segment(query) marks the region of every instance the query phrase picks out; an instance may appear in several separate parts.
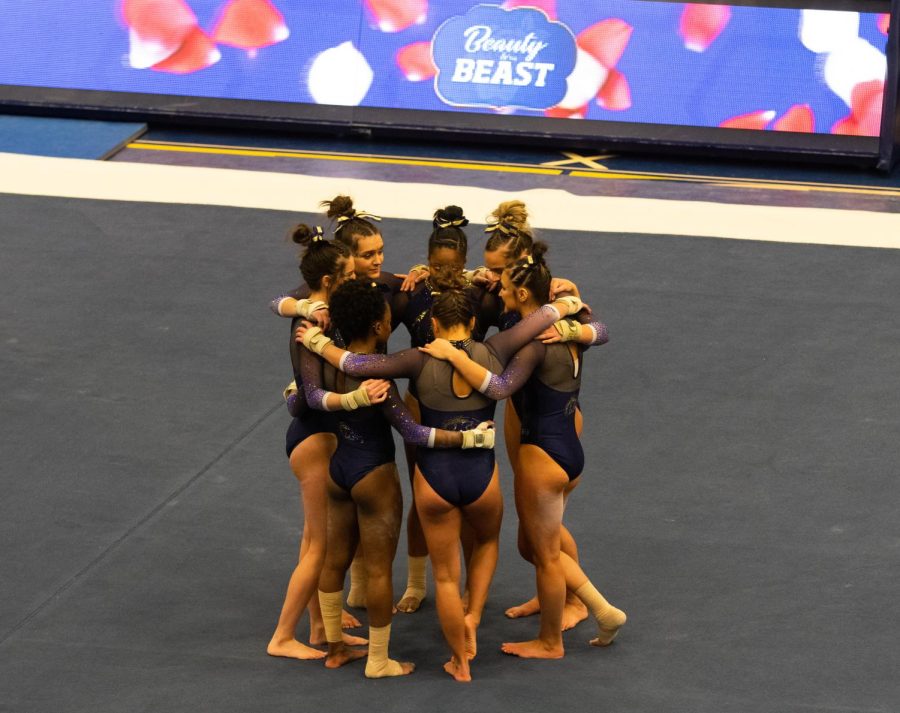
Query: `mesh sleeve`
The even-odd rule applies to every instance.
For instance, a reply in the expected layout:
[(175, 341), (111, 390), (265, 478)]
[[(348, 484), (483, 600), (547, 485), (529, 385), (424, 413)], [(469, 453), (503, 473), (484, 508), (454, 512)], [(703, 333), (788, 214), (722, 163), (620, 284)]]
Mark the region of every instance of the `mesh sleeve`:
[(301, 378), (303, 391), (307, 404), (314, 409), (326, 410), (324, 400), (328, 392), (323, 389), (323, 363), (319, 357), (305, 348), (300, 347)]
[(491, 374), (487, 387), (483, 393), (490, 398), (496, 400), (507, 398), (520, 389), (527, 381), (535, 369), (542, 361), (545, 350), (544, 345), (535, 342), (531, 342), (514, 355), (501, 375)]
[(549, 305), (545, 305), (506, 330), (492, 336), (484, 343), (489, 347), (500, 363), (505, 366), (511, 357), (542, 332), (560, 319), (560, 315), (556, 308)]
[(341, 371), (357, 379), (376, 378), (394, 379), (399, 378), (416, 379), (423, 367), (427, 356), (416, 349), (408, 349), (386, 355), (376, 354), (359, 354), (346, 352), (340, 364)]
[(427, 447), (432, 429), (416, 422), (411, 413), (401, 399), (396, 385), (392, 382), (386, 401), (381, 405), (382, 411), (391, 424), (398, 432), (406, 443), (421, 447)]

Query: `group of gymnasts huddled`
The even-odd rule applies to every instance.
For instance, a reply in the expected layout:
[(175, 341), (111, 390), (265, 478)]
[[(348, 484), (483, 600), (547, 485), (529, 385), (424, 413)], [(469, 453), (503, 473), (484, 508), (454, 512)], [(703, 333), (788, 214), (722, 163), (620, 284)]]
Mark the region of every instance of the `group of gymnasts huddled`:
[[(467, 272), (467, 220), (459, 206), (437, 210), (427, 245), (427, 262), (400, 276), (381, 270), (386, 249), (376, 216), (354, 208), (351, 198), (340, 196), (322, 203), (333, 226), (327, 231), (301, 224), (292, 229), (290, 237), (304, 248), (299, 266), (305, 285), (271, 303), (276, 314), (292, 319), (290, 351), (295, 380), (284, 392), (292, 418), (285, 447), (301, 492), (304, 520), (299, 560), (291, 576), (278, 624), (267, 650), (270, 655), (324, 660), (330, 669), (367, 656), (365, 676), (375, 678), (410, 674), (415, 665), (392, 660), (387, 653), (394, 612), (416, 612), (426, 595), (426, 562), (431, 560), (438, 617), (452, 657), (443, 668), (458, 681), (470, 681), (478, 629), (496, 567), (503, 506), (494, 454), (493, 418), (497, 400), (507, 399), (503, 433), (514, 473), (519, 552), (536, 568), (537, 597), (506, 612), (511, 617), (540, 613), (540, 630), (534, 640), (502, 644), (504, 653), (527, 658), (558, 658), (564, 655), (562, 632), (592, 614), (599, 628), (591, 645), (608, 646), (626, 620), (624, 612), (608, 603), (580, 567), (574, 539), (562, 522), (566, 499), (577, 484), (584, 464), (578, 399), (584, 350), (608, 341), (606, 326), (595, 320), (572, 281), (552, 277), (546, 261), (547, 245), (535, 240), (522, 201), (502, 202), (490, 216), (483, 267)], [(391, 427), (403, 437), (413, 496), (408, 518), (408, 586), (395, 606), (391, 575), (404, 512)], [(344, 609), (343, 590), (347, 569), (352, 575), (347, 605), (368, 609), (369, 641), (343, 632), (361, 624)], [(385, 350), (391, 333), (402, 323), (410, 335), (411, 348), (393, 354)], [(310, 647), (297, 641), (295, 629), (304, 610), (310, 614)], [(401, 398), (394, 379), (408, 379), (408, 392)], [(461, 549), (465, 563), (465, 586), (461, 592)]]

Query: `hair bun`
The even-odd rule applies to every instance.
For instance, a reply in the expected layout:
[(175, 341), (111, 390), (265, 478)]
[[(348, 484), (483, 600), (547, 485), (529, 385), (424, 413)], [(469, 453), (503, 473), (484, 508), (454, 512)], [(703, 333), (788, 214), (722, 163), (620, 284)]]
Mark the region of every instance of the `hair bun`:
[(317, 235), (316, 231), (308, 225), (304, 224), (298, 224), (289, 230), (288, 237), (295, 243), (307, 247), (312, 243), (313, 237)]
[(341, 216), (352, 216), (355, 212), (353, 206), (353, 200), (348, 196), (340, 195), (329, 201), (323, 201), (320, 205), (327, 208), (327, 218), (335, 219)]
[(443, 228), (454, 227), (461, 228), (466, 226), (470, 223), (465, 216), (462, 208), (458, 206), (452, 205), (437, 210), (434, 215), (433, 224), (433, 228)]
[(531, 250), (531, 256), (536, 264), (542, 265), (546, 265), (544, 257), (548, 250), (549, 249), (547, 244), (541, 241), (537, 241), (533, 243)]

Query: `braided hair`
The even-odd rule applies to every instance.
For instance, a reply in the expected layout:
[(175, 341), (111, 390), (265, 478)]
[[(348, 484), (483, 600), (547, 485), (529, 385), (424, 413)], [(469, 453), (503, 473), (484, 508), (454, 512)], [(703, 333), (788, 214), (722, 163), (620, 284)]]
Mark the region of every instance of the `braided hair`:
[(319, 226), (311, 227), (305, 224), (298, 224), (289, 231), (288, 237), (295, 243), (304, 247), (299, 266), (300, 271), (308, 286), (313, 290), (319, 290), (322, 286), (322, 279), (327, 276), (336, 278), (340, 272), (343, 263), (350, 255), (349, 249), (339, 242), (326, 240)]
[(354, 208), (352, 199), (347, 196), (340, 195), (329, 201), (322, 201), (319, 206), (327, 208), (326, 214), (328, 218), (334, 220), (338, 223), (334, 236), (336, 241), (343, 244), (350, 249), (354, 255), (357, 251), (359, 238), (369, 237), (380, 234), (378, 227), (370, 220), (365, 217), (375, 218), (364, 213), (360, 214)]
[(451, 205), (437, 210), (433, 217), (433, 229), (428, 242), (428, 252), (429, 256), (435, 251), (442, 248), (450, 249), (459, 253), (465, 262), (467, 254), (467, 237), (462, 228), (468, 225), (468, 220), (460, 207)]
[(487, 230), (490, 234), (485, 246), (485, 252), (503, 250), (505, 258), (509, 261), (515, 260), (531, 250), (534, 242), (533, 232), (528, 222), (527, 208), (523, 202), (518, 200), (502, 202), (490, 215), (491, 220)]
[(531, 254), (519, 259), (506, 269), (511, 283), (514, 287), (523, 287), (529, 290), (537, 302), (541, 304), (549, 302), (550, 284), (552, 277), (544, 258), (549, 247), (544, 243), (539, 241), (533, 244)]
[(342, 337), (348, 344), (354, 340), (367, 338), (373, 325), (383, 319), (388, 306), (378, 285), (370, 280), (352, 280), (342, 284), (330, 297), (329, 304), (331, 319)]
[(435, 277), (433, 281), (434, 285), (439, 291), (434, 297), (431, 310), (431, 314), (443, 328), (448, 329), (461, 324), (468, 325), (475, 313), (470, 295), (465, 290), (466, 284), (461, 275), (443, 274)]

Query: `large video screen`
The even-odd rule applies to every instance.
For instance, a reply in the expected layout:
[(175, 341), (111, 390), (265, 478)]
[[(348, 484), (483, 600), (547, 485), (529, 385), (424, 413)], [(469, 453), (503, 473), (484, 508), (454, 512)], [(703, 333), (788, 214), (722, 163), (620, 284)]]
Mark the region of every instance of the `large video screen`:
[(267, 101), (297, 104), (496, 114), (589, 121), (610, 121), (865, 136), (878, 136), (885, 82), (888, 15), (879, 13), (625, 0), (509, 0), (487, 4), (463, 0), (43, 0), (0, 0), (0, 85)]

